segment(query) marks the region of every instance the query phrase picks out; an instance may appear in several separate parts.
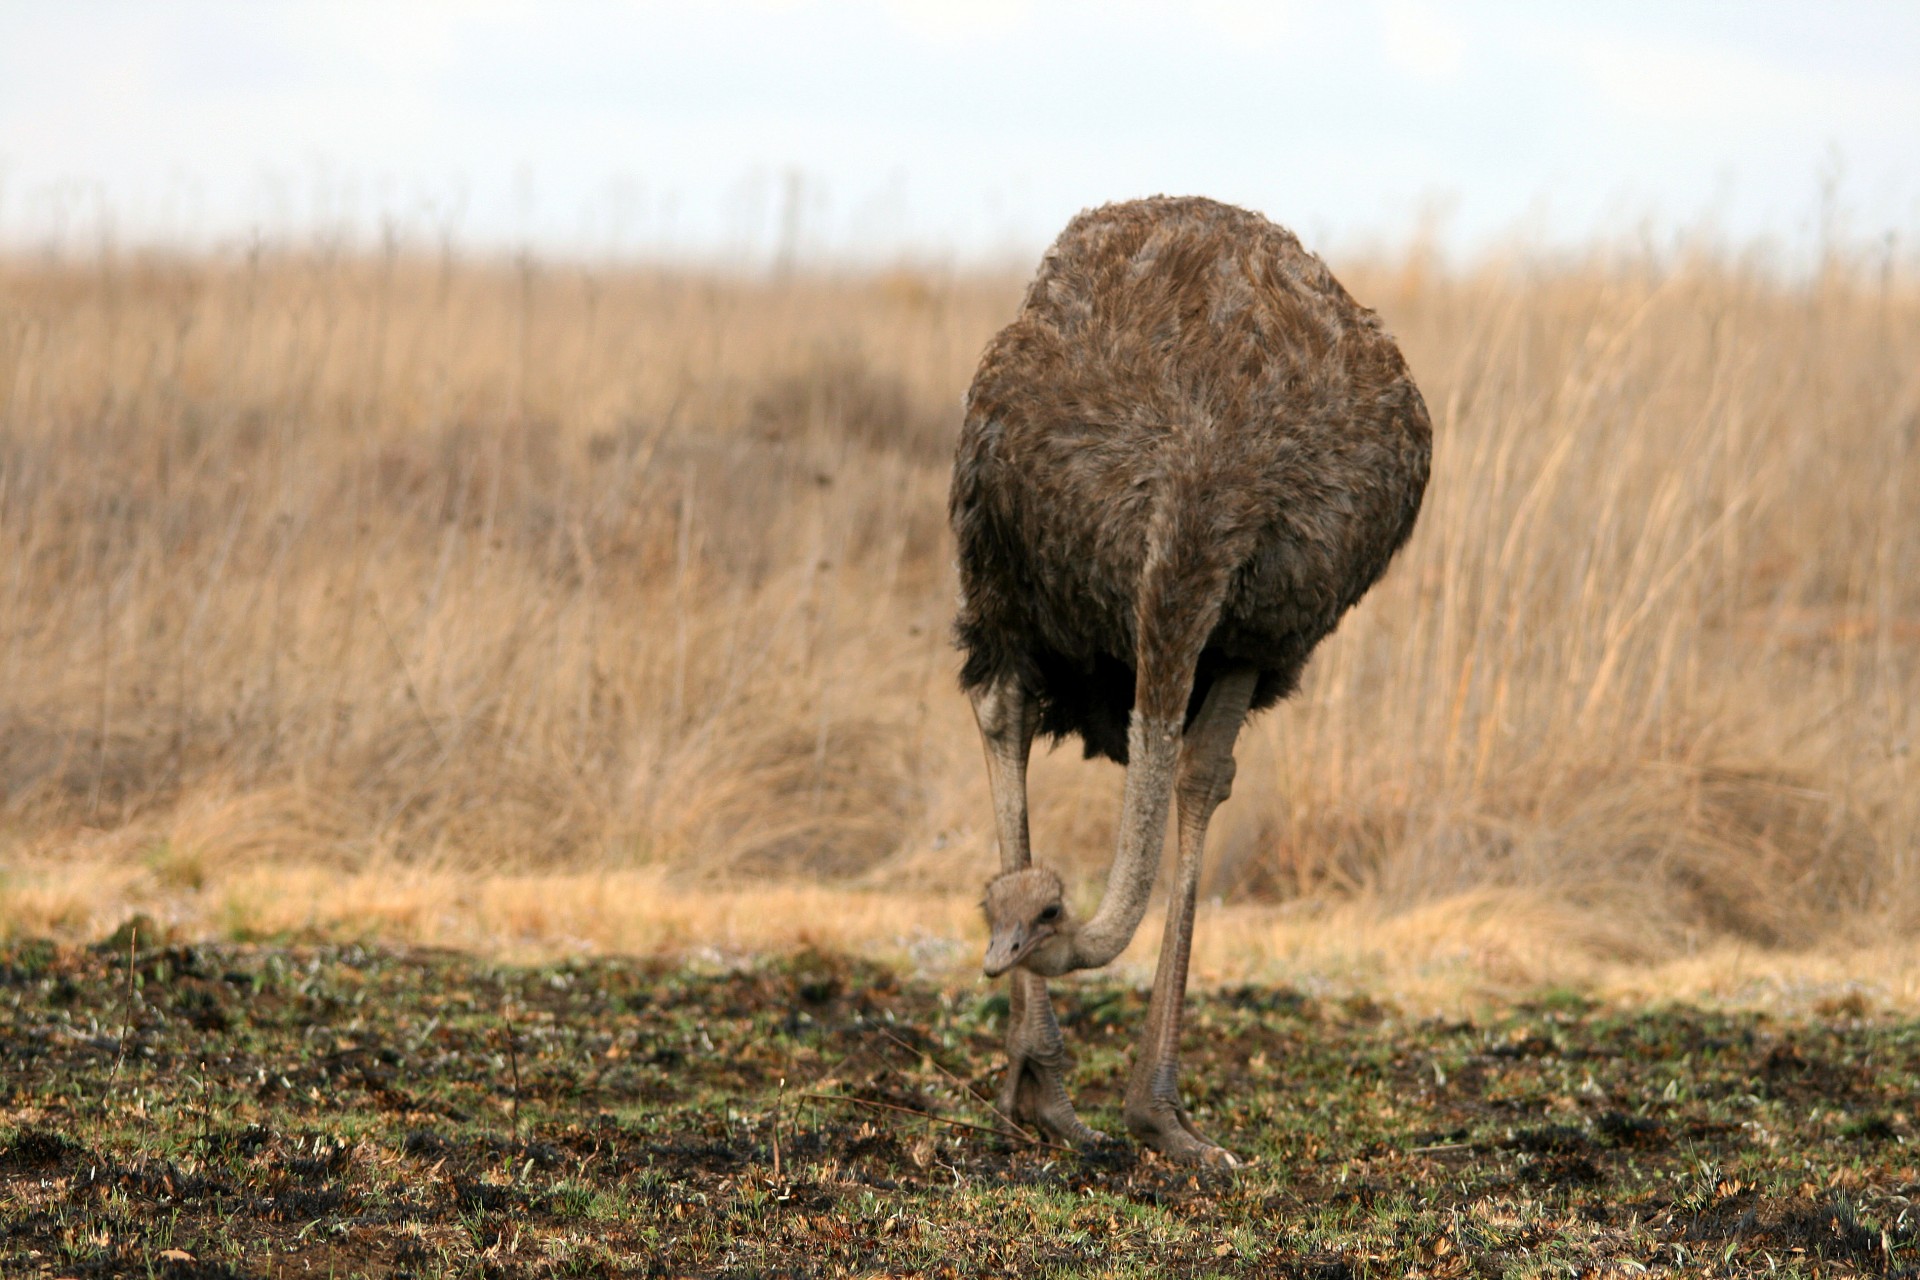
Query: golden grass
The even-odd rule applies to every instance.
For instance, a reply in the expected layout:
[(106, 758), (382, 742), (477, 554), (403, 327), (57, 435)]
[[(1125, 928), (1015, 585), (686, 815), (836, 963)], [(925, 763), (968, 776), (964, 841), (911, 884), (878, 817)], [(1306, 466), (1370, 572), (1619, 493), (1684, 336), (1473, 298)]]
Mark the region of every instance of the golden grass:
[[(306, 930), (521, 951), (853, 944), (959, 965), (972, 956), (971, 900), (995, 861), (979, 753), (946, 638), (953, 591), (943, 492), (958, 403), (979, 347), (1015, 306), (1020, 280), (917, 272), (763, 280), (647, 269), (322, 255), (0, 263), (0, 930), (88, 936), (137, 907), (195, 933)], [(1300, 697), (1248, 728), (1236, 795), (1217, 820), (1199, 976), (1324, 972), (1407, 987), (1551, 982), (1696, 991), (1866, 976), (1908, 1000), (1920, 880), (1920, 287), (1841, 266), (1800, 287), (1722, 260), (1502, 265), (1446, 276), (1413, 259), (1334, 266), (1400, 337), (1435, 414), (1435, 481), (1409, 550), (1316, 659)], [(1035, 847), (1092, 891), (1107, 858), (1120, 773), (1058, 753), (1036, 762)], [(1151, 961), (1152, 922), (1128, 959)]]

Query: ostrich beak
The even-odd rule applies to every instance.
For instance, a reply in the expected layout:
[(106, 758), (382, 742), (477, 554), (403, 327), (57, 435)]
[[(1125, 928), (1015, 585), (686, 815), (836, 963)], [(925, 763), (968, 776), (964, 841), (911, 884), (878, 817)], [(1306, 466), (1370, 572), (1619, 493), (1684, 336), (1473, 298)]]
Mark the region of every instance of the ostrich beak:
[(990, 978), (997, 978), (1019, 964), (1033, 948), (1050, 935), (1051, 930), (1030, 928), (1024, 925), (1013, 925), (992, 933), (985, 955), (983, 967), (985, 975)]
[(1017, 962), (1022, 946), (1024, 930), (1017, 927), (1006, 932), (997, 932), (991, 937), (986, 952), (983, 967), (985, 975), (990, 978), (997, 978), (1012, 968)]

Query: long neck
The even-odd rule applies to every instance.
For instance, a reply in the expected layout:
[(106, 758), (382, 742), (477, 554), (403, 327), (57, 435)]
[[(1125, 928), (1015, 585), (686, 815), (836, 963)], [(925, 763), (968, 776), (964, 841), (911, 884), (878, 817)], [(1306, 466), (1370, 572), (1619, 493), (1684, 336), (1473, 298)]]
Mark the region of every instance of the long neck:
[(1160, 864), (1181, 738), (1181, 726), (1178, 720), (1147, 719), (1136, 708), (1129, 725), (1129, 758), (1116, 851), (1103, 897), (1095, 914), (1075, 932), (1073, 968), (1096, 968), (1108, 964), (1128, 946), (1144, 916)]

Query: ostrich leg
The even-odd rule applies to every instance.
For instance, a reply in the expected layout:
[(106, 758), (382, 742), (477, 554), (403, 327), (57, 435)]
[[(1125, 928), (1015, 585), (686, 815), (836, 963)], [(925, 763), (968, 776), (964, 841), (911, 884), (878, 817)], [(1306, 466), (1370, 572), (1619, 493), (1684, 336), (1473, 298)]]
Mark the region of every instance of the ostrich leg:
[(1237, 1165), (1236, 1158), (1198, 1133), (1178, 1094), (1178, 1053), (1196, 901), (1206, 830), (1213, 811), (1229, 794), (1235, 770), (1233, 747), (1254, 691), (1257, 672), (1237, 669), (1216, 679), (1183, 742), (1177, 782), (1180, 871), (1169, 900), (1169, 916), (1160, 952), (1147, 1021), (1130, 1078), (1123, 1109), (1127, 1125), (1138, 1139), (1174, 1161), (1191, 1164)]
[[(1043, 978), (1017, 967), (1011, 971), (1007, 1041), (1008, 1073), (997, 1103), (1001, 1115), (1017, 1122), (1036, 1122), (1063, 1140), (1082, 1145), (1101, 1141), (1105, 1136), (1080, 1121), (1065, 1090), (1063, 1072), (1067, 1056)], [(1003, 871), (1020, 870), (1031, 863), (1026, 777), (1031, 744), (1038, 722), (1038, 709), (1016, 679), (1004, 678), (973, 695), (973, 707), (983, 740)]]

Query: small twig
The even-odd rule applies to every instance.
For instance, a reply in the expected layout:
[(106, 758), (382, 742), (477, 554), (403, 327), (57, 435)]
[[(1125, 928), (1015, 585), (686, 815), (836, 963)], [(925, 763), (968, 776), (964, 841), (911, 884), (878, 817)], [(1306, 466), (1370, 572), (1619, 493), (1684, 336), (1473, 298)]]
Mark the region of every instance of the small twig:
[(1029, 1143), (1041, 1143), (1037, 1134), (1030, 1133), (1012, 1118), (979, 1094), (968, 1084), (934, 1058), (930, 1051), (916, 1049), (883, 1027), (877, 1027), (881, 1035), (907, 1052), (922, 1054), (940, 1072), (998, 1119), (1005, 1123), (1018, 1138)]
[(504, 1025), (512, 1082), (512, 1092), (510, 1102), (510, 1111), (513, 1142), (517, 1145), (520, 1140), (520, 1122), (519, 1113), (520, 1081), (517, 1063), (517, 1053), (513, 1028), (510, 1016), (503, 1012), (502, 1016)]
[(206, 1079), (207, 1071), (206, 1063), (203, 1059), (200, 1063), (200, 1074), (196, 1081), (200, 1089), (201, 1113), (201, 1140), (203, 1148), (207, 1148), (211, 1132), (211, 1108), (210, 1089)]
[(781, 1177), (782, 1167), (782, 1156), (780, 1142), (781, 1101), (783, 1100), (786, 1082), (782, 1076), (775, 1104), (772, 1123), (773, 1178), (777, 1180)]
[(125, 1053), (126, 1045), (131, 1033), (131, 1018), (138, 929), (138, 924), (130, 922), (127, 969), (123, 993), (121, 1034), (117, 1043), (115, 1059), (109, 1077), (109, 1087), (113, 1085), (117, 1078)]
[(1416, 1147), (1407, 1149), (1407, 1154), (1429, 1154), (1472, 1149), (1473, 1144), (1468, 1142), (1452, 1142)]
[[(812, 1100), (830, 1102), (843, 1102), (874, 1109), (899, 1113), (951, 1127), (995, 1135), (999, 1135), (1001, 1131), (989, 1126), (949, 1118), (933, 1113), (893, 1104), (846, 1095), (809, 1093), (800, 1096)], [(1074, 1148), (1036, 1138), (1033, 1144), (1048, 1149), (1071, 1153)]]

